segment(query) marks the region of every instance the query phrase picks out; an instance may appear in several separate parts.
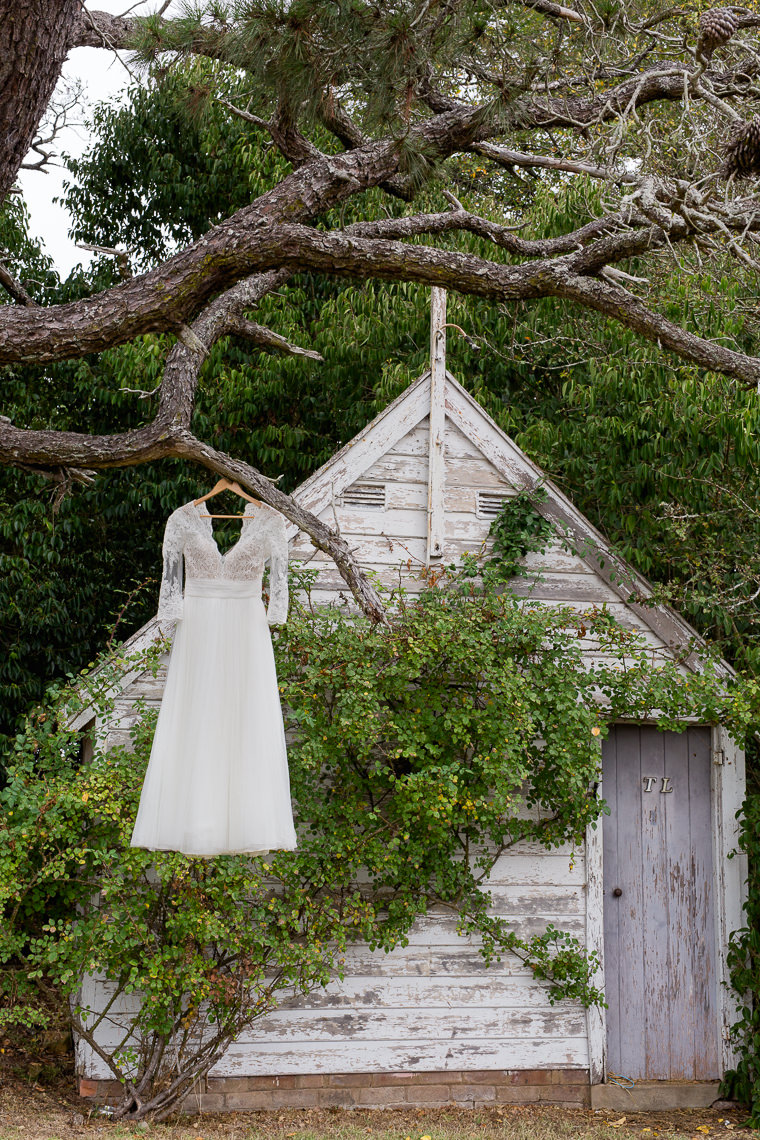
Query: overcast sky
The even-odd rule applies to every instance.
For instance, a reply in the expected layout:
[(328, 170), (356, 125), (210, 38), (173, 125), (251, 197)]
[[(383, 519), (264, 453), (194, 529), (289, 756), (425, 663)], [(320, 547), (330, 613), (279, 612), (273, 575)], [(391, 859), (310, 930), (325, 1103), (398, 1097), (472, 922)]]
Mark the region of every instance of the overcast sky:
[[(89, 264), (93, 256), (76, 248), (68, 236), (71, 220), (67, 212), (52, 201), (61, 191), (65, 171), (57, 165), (44, 173), (36, 171), (21, 171), (18, 178), (30, 211), (32, 231), (42, 242), (63, 277), (77, 263)], [(80, 79), (84, 86), (84, 93), (89, 106), (118, 95), (129, 83), (130, 75), (124, 63), (116, 54), (102, 49), (80, 48), (71, 52), (63, 70), (64, 79)], [(157, 0), (135, 5), (128, 0), (89, 0), (86, 7), (122, 15), (129, 9), (134, 9), (135, 14), (146, 14), (159, 8)], [(81, 154), (87, 146), (87, 132), (81, 127), (71, 127), (62, 132), (56, 142), (56, 150), (74, 154)]]

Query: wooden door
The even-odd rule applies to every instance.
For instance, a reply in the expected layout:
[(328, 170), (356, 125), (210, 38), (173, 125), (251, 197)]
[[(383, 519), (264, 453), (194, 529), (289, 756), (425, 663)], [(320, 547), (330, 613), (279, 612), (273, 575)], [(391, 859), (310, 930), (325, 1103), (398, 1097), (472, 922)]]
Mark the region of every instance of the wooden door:
[(713, 889), (711, 793), (711, 737), (709, 728), (691, 728), (682, 734), (660, 732), (650, 727), (616, 726), (603, 747), (603, 793), (612, 813), (603, 819), (605, 987), (607, 1004), (607, 1072), (638, 1079), (707, 1080), (719, 1078), (715, 919)]

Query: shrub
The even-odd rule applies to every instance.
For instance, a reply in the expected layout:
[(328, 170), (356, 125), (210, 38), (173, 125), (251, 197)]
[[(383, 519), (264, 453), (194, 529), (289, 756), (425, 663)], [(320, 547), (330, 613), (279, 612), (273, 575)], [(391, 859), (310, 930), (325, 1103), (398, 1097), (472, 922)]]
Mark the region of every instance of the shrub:
[[(659, 712), (662, 727), (677, 727), (684, 717), (733, 723), (739, 733), (755, 694), (739, 683), (725, 691), (710, 666), (684, 679), (668, 662), (653, 670), (651, 649), (597, 608), (583, 614), (520, 602), (499, 583), (474, 578), (475, 564), (466, 561), (463, 573), (445, 575), (415, 599), (399, 594), (387, 624), (373, 625), (335, 610), (294, 609), (287, 625), (274, 634), (281, 691), (292, 737), (289, 756), (300, 846), (296, 852), (203, 859), (131, 849), (129, 844), (155, 718), (143, 709), (129, 747), (100, 748), (83, 764), (79, 736), (68, 727), (76, 710), (92, 706), (107, 723), (114, 681), (125, 668), (157, 666), (159, 646), (139, 662), (114, 659), (74, 684), (53, 690), (19, 734), (0, 805), (0, 1023), (40, 1024), (54, 999), (68, 1005), (73, 1026), (124, 1086), (117, 1117), (164, 1119), (241, 1032), (291, 994), (307, 994), (340, 972), (344, 948), (358, 939), (386, 951), (405, 942), (415, 918), (438, 904), (456, 912), (461, 932), (478, 935), (485, 962), (513, 952), (529, 963), (553, 1000), (569, 996), (587, 1005), (604, 1000), (592, 981), (597, 964), (571, 936), (551, 928), (527, 940), (489, 911), (488, 875), (496, 859), (516, 843), (580, 844), (604, 807), (594, 793), (600, 770), (599, 740), (610, 720)], [(105, 979), (108, 1008), (89, 1009), (80, 985), (87, 974)], [(590, 637), (605, 655), (590, 672), (582, 655)]]

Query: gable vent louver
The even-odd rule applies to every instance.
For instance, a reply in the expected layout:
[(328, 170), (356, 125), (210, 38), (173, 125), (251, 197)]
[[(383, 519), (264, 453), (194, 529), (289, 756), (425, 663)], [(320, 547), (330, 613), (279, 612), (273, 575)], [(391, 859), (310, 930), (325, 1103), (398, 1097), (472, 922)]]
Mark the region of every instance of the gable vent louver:
[(488, 492), (480, 491), (478, 494), (478, 513), (479, 517), (487, 519), (492, 519), (496, 518), (502, 507), (510, 498), (509, 494), (498, 492)]
[(386, 491), (385, 484), (356, 483), (343, 492), (343, 506), (348, 507), (367, 508), (377, 510), (384, 510), (386, 505)]

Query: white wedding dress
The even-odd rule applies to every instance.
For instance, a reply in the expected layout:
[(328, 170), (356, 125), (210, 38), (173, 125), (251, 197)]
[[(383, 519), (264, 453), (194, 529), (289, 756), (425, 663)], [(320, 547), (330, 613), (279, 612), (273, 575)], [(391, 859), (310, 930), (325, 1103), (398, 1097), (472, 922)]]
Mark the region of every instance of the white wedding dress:
[[(167, 521), (163, 550), (164, 563), (158, 615), (161, 624), (177, 621), (166, 683), (131, 846), (205, 856), (296, 848), (281, 708), (269, 624), (283, 623), (288, 616), (287, 545), (284, 516), (263, 504), (247, 504), (238, 543), (223, 556), (215, 542), (206, 502), (197, 506), (191, 502), (174, 511)], [(260, 595), (265, 561), (270, 563), (268, 611)], [(182, 586), (182, 562), (185, 567), (184, 598)]]

